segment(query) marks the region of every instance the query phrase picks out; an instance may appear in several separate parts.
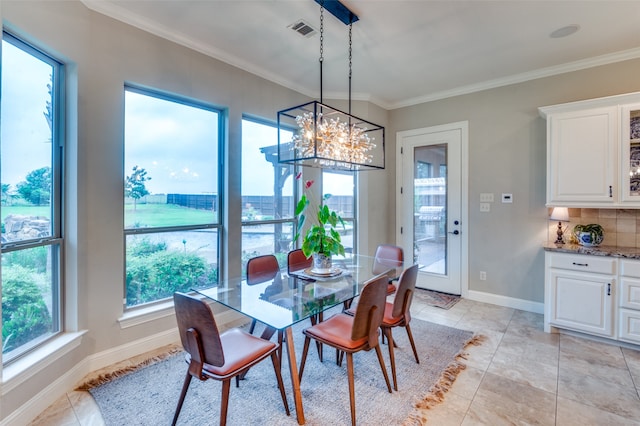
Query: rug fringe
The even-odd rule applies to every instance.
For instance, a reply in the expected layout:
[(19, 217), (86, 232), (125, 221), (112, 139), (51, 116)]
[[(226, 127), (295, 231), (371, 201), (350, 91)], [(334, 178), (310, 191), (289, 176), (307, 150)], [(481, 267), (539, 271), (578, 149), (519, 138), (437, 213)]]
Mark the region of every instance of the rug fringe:
[[(170, 357), (182, 351), (182, 347), (177, 345), (169, 345), (163, 353), (149, 357), (135, 364), (130, 365), (105, 373), (99, 374), (99, 375), (84, 382), (75, 389), (78, 391), (88, 391), (91, 389), (106, 383), (114, 379), (118, 378), (147, 366), (152, 365)], [(96, 373), (92, 373), (87, 376), (90, 376)], [(113, 368), (113, 366), (108, 368)]]
[(465, 351), (469, 346), (478, 346), (487, 339), (485, 335), (475, 335), (465, 342), (462, 349), (456, 356), (454, 360), (444, 370), (437, 381), (421, 399), (413, 404), (414, 410), (408, 417), (403, 424), (403, 426), (424, 426), (428, 421), (425, 411), (444, 401), (445, 395), (451, 388), (457, 377), (462, 370), (466, 369), (466, 365), (461, 361), (467, 359), (468, 355)]

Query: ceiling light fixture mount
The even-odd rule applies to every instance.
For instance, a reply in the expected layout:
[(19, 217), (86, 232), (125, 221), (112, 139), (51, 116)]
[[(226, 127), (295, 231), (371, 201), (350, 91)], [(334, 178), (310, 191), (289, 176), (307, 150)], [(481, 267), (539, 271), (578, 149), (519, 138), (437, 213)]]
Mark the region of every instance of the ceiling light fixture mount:
[(560, 28), (553, 31), (550, 35), (551, 38), (561, 38), (566, 37), (575, 33), (580, 29), (580, 25), (575, 24), (571, 24)]
[[(320, 100), (307, 103), (283, 110), (278, 112), (278, 162), (332, 169), (354, 171), (378, 169), (384, 169), (384, 127), (352, 115), (351, 110), (352, 44), (352, 24), (358, 20), (357, 16), (337, 0), (315, 0), (320, 6)], [(348, 26), (349, 34), (348, 113), (323, 104), (323, 88), (324, 10), (328, 11)], [(293, 133), (291, 139), (284, 136)]]

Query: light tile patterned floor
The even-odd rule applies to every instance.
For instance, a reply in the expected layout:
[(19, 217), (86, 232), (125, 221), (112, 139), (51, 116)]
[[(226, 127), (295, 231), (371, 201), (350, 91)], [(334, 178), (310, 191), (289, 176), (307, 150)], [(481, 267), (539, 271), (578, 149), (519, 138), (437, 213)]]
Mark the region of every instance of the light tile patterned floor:
[[(468, 348), (467, 370), (462, 371), (443, 403), (428, 411), (428, 424), (436, 426), (533, 424), (540, 425), (640, 425), (640, 351), (567, 335), (543, 333), (543, 317), (541, 315), (463, 299), (448, 311), (414, 302), (412, 309), (414, 317), (450, 326), (474, 331), (487, 337), (483, 344)], [(32, 425), (103, 425), (100, 413), (88, 392), (70, 392), (42, 413)]]

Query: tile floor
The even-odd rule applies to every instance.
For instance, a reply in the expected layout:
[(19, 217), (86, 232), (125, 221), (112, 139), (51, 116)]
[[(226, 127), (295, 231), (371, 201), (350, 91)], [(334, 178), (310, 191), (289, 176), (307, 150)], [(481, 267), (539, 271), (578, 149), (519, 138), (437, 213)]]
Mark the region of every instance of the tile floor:
[[(640, 425), (640, 351), (634, 350), (563, 334), (544, 334), (542, 315), (462, 299), (448, 311), (414, 302), (412, 309), (414, 317), (458, 328), (471, 330), (486, 335), (486, 340), (479, 346), (473, 346), (468, 349), (467, 369), (461, 373), (443, 403), (427, 412), (429, 425), (561, 425)], [(88, 392), (73, 391), (61, 398), (38, 417), (31, 425), (103, 425), (101, 415)]]

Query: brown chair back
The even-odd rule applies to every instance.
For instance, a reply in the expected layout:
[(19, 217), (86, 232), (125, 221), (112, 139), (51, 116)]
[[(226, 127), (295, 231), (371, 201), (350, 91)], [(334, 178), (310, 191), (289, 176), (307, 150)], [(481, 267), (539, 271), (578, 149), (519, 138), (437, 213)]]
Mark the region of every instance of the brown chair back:
[(312, 266), (313, 261), (312, 257), (307, 258), (304, 254), (301, 249), (297, 249), (289, 252), (287, 258), (287, 268), (289, 275), (293, 271), (298, 271)]
[(398, 286), (392, 310), (392, 316), (396, 318), (404, 314), (406, 323), (410, 321), (410, 308), (415, 289), (418, 270), (418, 265), (415, 264), (403, 271), (399, 279)]
[(269, 280), (273, 280), (279, 272), (279, 267), (277, 259), (275, 256), (270, 254), (271, 255), (263, 255), (249, 259), (246, 266), (246, 280), (248, 285), (255, 285)]
[(213, 314), (208, 304), (201, 300), (183, 293), (177, 292), (174, 295), (174, 304), (180, 337), (184, 349), (190, 354), (193, 361), (200, 363), (204, 362), (211, 365), (219, 367), (224, 365), (224, 355), (219, 333)]
[(386, 275), (382, 274), (372, 278), (364, 283), (364, 287), (360, 295), (353, 321), (353, 326), (351, 336), (352, 340), (357, 340), (368, 336), (369, 346), (375, 347), (378, 337), (378, 331), (383, 319), (386, 300), (388, 279)]
[(390, 269), (394, 270), (398, 267), (401, 267), (404, 261), (403, 250), (401, 247), (388, 244), (383, 244), (378, 246), (374, 257), (373, 274), (381, 274), (383, 273), (388, 274)]

